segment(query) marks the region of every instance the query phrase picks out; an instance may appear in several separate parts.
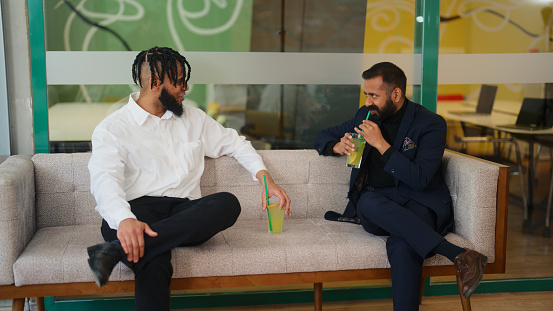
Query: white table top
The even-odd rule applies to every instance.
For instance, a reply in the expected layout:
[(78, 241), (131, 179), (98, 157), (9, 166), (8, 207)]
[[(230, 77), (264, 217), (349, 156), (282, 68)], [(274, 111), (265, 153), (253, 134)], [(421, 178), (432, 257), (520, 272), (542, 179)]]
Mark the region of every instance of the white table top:
[(537, 130), (532, 130), (502, 127), (499, 125), (510, 124), (515, 124), (522, 102), (512, 101), (503, 101), (499, 100), (494, 103), (494, 109), (490, 115), (467, 115), (450, 113), (449, 111), (461, 111), (465, 110), (470, 111), (475, 111), (476, 105), (474, 101), (440, 101), (437, 105), (437, 113), (448, 119), (480, 126), (513, 134), (534, 135), (553, 135), (553, 128)]
[(66, 102), (64, 103), (58, 103), (48, 108), (49, 134), (50, 141), (90, 141), (93, 132), (96, 126), (107, 116), (118, 109), (125, 104), (117, 103), (83, 103)]
[[(124, 105), (124, 103), (83, 103), (66, 102), (56, 104), (48, 108), (49, 128), (49, 135), (50, 141), (90, 141), (93, 132), (95, 128), (104, 118)], [(449, 111), (458, 111), (463, 110), (474, 111), (476, 106), (475, 101), (439, 101), (437, 105), (437, 113), (448, 119), (486, 127), (514, 134), (537, 135), (553, 135), (553, 128), (541, 130), (528, 130), (498, 127), (498, 125), (505, 124), (515, 124), (522, 102), (516, 101), (508, 101), (496, 100), (494, 106), (494, 110), (491, 115), (462, 115), (449, 113)]]

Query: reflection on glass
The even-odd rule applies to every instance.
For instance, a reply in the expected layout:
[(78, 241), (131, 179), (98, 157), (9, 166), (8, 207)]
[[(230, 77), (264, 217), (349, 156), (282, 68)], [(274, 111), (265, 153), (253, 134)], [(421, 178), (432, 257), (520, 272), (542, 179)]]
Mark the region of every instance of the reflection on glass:
[(360, 91), (358, 85), (255, 85), (250, 87), (249, 92), (250, 96), (244, 114), (244, 126), (239, 130), (251, 139), (264, 141), (273, 149), (298, 149), (313, 148), (313, 139), (318, 132), (328, 127), (342, 122), (352, 117), (358, 108)]
[(251, 52), (334, 52), (351, 53), (363, 51), (363, 46), (367, 0), (351, 0), (347, 1), (319, 0), (286, 1), (280, 0), (256, 0), (253, 4), (251, 42)]
[[(446, 119), (448, 128), (447, 133), (448, 148), (511, 166), (509, 203), (507, 257), (505, 274), (485, 275), (484, 279), (510, 279), (543, 277), (551, 275), (551, 259), (550, 252), (552, 239), (541, 237), (546, 235), (544, 213), (552, 183), (551, 168), (552, 163), (548, 148), (551, 148), (551, 142), (546, 139), (551, 135), (532, 135), (530, 131), (521, 136), (507, 129), (503, 130), (491, 129), (490, 125), (515, 123), (521, 111), (524, 98), (553, 98), (553, 83), (535, 83), (533, 84), (497, 84), (498, 88), (491, 115), (487, 116), (473, 116), (451, 115), (450, 111), (472, 110), (476, 107), (481, 85), (452, 85), (452, 87), (465, 92), (455, 94), (451, 93), (438, 99), (437, 112)], [(530, 197), (533, 201), (533, 214), (530, 225), (523, 230), (525, 203)], [(551, 106), (545, 106), (544, 120), (553, 121)], [(455, 278), (432, 277), (432, 282), (455, 282)], [(517, 154), (517, 150), (510, 141), (516, 141), (520, 148), (521, 158)], [(491, 138), (502, 138), (502, 143), (491, 143)], [(529, 184), (530, 179), (533, 184), (531, 196)], [(520, 245), (524, 245), (522, 252)], [(540, 148), (535, 145), (542, 144)], [(530, 177), (530, 172), (535, 175)]]
[(194, 1), (147, 1), (129, 0), (125, 1), (103, 0), (84, 0), (74, 4), (69, 1), (44, 1), (47, 50), (54, 51), (114, 51), (129, 50), (138, 51), (147, 49), (153, 46), (167, 46), (179, 51), (249, 51), (252, 5), (252, 0)]
[[(342, 122), (354, 115), (359, 106), (360, 85), (190, 85), (190, 90), (187, 94), (183, 103), (203, 110), (224, 126), (235, 129), (241, 134), (247, 136), (260, 149), (296, 149), (313, 148), (313, 139), (318, 132), (328, 127)], [(95, 85), (93, 86), (49, 86), (49, 133), (51, 145), (51, 152), (85, 152), (90, 150), (89, 142), (94, 129), (101, 120), (127, 103), (129, 94), (138, 90), (138, 86), (121, 86)], [(85, 89), (88, 95), (82, 94)]]
[[(84, 0), (74, 4), (69, 1), (44, 1), (47, 51), (98, 51), (143, 50), (155, 45), (168, 46), (181, 51), (242, 51), (323, 52), (412, 53), (416, 19), (415, 12), (416, 1), (362, 0), (337, 1), (333, 0), (297, 0), (293, 1), (275, 0), (169, 1), (165, 2), (129, 0), (125, 1), (105, 0)], [(440, 5), (440, 53), (518, 53), (551, 51), (553, 18), (551, 0), (509, 0), (473, 1), (441, 0)]]
[[(83, 0), (77, 3), (46, 1), (44, 5), (47, 51), (99, 51), (142, 50), (155, 46), (167, 46), (184, 51), (259, 52), (337, 52), (358, 53), (363, 51), (365, 16), (367, 2), (363, 0), (338, 1), (326, 0), (285, 1), (279, 0), (169, 1), (160, 6), (159, 2), (98, 0), (92, 1)], [(262, 148), (312, 148), (312, 138), (317, 131), (348, 117), (358, 108), (360, 86), (305, 85), (205, 85), (191, 84), (184, 103), (202, 109), (226, 126), (248, 135), (252, 139), (265, 142)], [(134, 85), (49, 85), (48, 89), (49, 131), (52, 152), (88, 151), (90, 137), (95, 126), (107, 115), (126, 103), (128, 94), (139, 89)]]
[(125, 1), (103, 0), (84, 0), (74, 4), (69, 1), (46, 1), (44, 5), (47, 37), (47, 51), (89, 51), (144, 50), (153, 46), (166, 46), (182, 51), (219, 51), (223, 52), (250, 51), (323, 52), (362, 52), (365, 18), (366, 0), (337, 1), (331, 0), (313, 0), (293, 1), (273, 0), (171, 1), (166, 2), (129, 0)]

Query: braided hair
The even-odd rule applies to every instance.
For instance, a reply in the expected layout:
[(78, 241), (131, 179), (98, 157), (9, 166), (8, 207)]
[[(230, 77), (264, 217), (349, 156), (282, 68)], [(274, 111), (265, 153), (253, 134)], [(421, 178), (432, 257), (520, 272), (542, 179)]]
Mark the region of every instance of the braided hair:
[(184, 78), (182, 84), (183, 89), (188, 83), (190, 76), (191, 68), (185, 57), (172, 49), (167, 47), (156, 47), (140, 52), (136, 57), (132, 66), (132, 75), (134, 83), (140, 85), (142, 88), (141, 79), (141, 74), (142, 64), (145, 62), (149, 64), (151, 75), (151, 87), (153, 87), (155, 77), (157, 77), (162, 84), (165, 76), (166, 74), (172, 83), (176, 88), (178, 77), (178, 63), (182, 67)]

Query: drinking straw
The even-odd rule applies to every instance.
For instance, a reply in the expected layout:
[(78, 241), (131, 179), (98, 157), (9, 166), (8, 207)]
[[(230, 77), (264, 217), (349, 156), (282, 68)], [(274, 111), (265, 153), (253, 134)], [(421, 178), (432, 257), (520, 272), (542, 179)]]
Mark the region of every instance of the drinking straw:
[[(368, 120), (371, 113), (371, 111), (370, 109), (366, 117), (366, 120)], [(364, 132), (363, 129), (362, 131)]]
[(268, 190), (267, 186), (266, 175), (264, 175), (264, 180), (265, 190), (266, 194), (267, 206), (269, 205), (269, 201)]
[(269, 201), (268, 190), (267, 185), (266, 176), (264, 173), (264, 183), (266, 195), (267, 205), (267, 209), (266, 207), (268, 218), (269, 229), (272, 233), (272, 226), (269, 211)]

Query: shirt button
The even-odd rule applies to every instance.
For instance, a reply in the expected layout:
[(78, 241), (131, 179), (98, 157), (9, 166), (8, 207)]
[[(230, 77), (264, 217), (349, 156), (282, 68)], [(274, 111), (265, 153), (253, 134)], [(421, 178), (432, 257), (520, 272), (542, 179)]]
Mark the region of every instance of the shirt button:
[(395, 170), (393, 169), (391, 169), (391, 173), (394, 174), (395, 172)]

